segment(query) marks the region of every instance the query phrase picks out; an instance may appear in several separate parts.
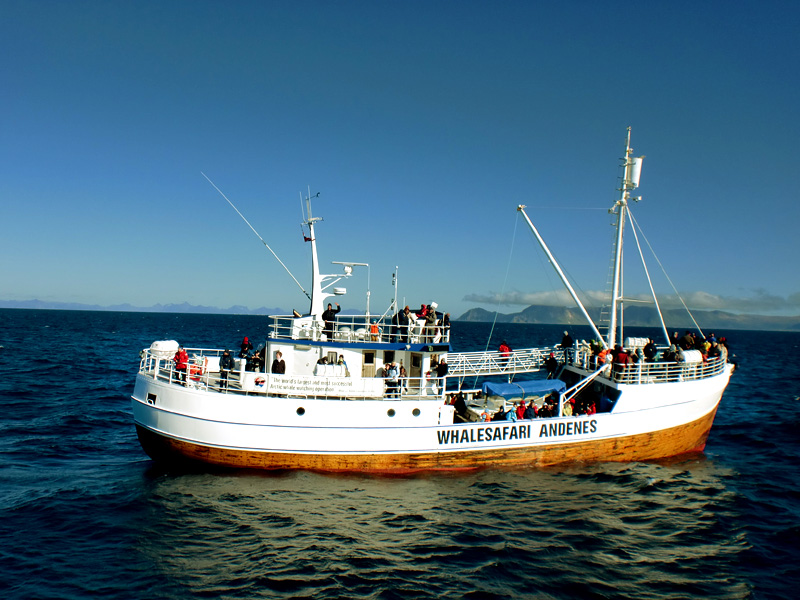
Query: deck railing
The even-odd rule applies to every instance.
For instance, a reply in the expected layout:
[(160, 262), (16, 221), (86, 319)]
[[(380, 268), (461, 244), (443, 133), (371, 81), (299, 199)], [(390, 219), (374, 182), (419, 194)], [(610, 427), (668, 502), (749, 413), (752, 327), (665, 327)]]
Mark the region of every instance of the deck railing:
[(407, 326), (393, 325), (390, 317), (359, 315), (338, 315), (331, 328), (327, 329), (324, 322), (307, 317), (281, 315), (269, 317), (272, 321), (269, 328), (270, 337), (297, 340), (353, 342), (404, 343), (422, 344), (429, 343), (449, 343), (451, 327), (442, 325), (442, 318), (437, 319), (436, 325), (432, 327), (426, 326), (425, 320), (421, 318)]
[(516, 350), (508, 353), (498, 352), (479, 352), (447, 353), (448, 376), (456, 377), (510, 374), (538, 371), (544, 368), (544, 364), (552, 351), (559, 362), (564, 363), (564, 351), (559, 347), (544, 347)]
[[(185, 371), (178, 371), (173, 358), (148, 349), (143, 351), (140, 363), (139, 374), (170, 384), (229, 394), (281, 394), (299, 398), (337, 398), (403, 400), (437, 397), (443, 397), (447, 379), (429, 375), (391, 379), (378, 377), (369, 378), (331, 377), (313, 375), (301, 376), (281, 375), (243, 370), (238, 358), (239, 367), (230, 372), (226, 381), (221, 378), (218, 367), (218, 357), (222, 354), (222, 350), (194, 348), (186, 348), (189, 362)], [(294, 387), (290, 392), (282, 388), (285, 381), (297, 377), (305, 380), (306, 393)], [(346, 382), (346, 386), (337, 385)]]
[[(726, 361), (719, 357), (716, 357), (697, 362), (646, 362), (642, 361), (631, 364), (611, 364), (610, 370), (606, 376), (614, 382), (625, 384), (637, 384), (675, 382), (697, 380), (719, 375), (724, 372)], [(593, 371), (599, 367), (595, 356), (578, 350), (574, 365)]]
[[(487, 352), (447, 353), (448, 372), (444, 379), (431, 374), (400, 379), (395, 382), (387, 379), (311, 376), (290, 391), (293, 397), (337, 398), (341, 397), (403, 399), (443, 396), (448, 380), (472, 376), (505, 375), (542, 370), (551, 351), (560, 364), (564, 362), (565, 352), (559, 347), (515, 350), (509, 353)], [(222, 349), (186, 348), (189, 360), (186, 371), (178, 371), (172, 356), (148, 349), (143, 350), (139, 373), (172, 384), (236, 394), (255, 394), (282, 393), (280, 377), (266, 373), (247, 371), (243, 368), (241, 359), (237, 359), (237, 368), (230, 373), (226, 383), (219, 375), (219, 359)], [(726, 361), (718, 357), (707, 360), (694, 362), (640, 362), (626, 365), (612, 364), (603, 376), (619, 384), (647, 384), (698, 380), (718, 375), (724, 372)], [(569, 350), (575, 356), (574, 365), (592, 372), (598, 369), (596, 357), (586, 352)]]

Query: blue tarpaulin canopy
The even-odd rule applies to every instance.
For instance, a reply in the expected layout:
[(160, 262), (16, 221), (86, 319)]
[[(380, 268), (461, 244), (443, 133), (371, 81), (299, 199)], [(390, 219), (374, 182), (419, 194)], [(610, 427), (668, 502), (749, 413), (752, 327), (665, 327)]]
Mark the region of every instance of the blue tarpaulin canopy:
[(507, 399), (518, 397), (525, 397), (533, 395), (542, 396), (554, 391), (562, 394), (566, 389), (566, 385), (563, 381), (556, 379), (548, 380), (533, 380), (510, 383), (505, 383), (485, 382), (482, 388), (483, 394), (488, 396), (491, 395), (501, 396)]

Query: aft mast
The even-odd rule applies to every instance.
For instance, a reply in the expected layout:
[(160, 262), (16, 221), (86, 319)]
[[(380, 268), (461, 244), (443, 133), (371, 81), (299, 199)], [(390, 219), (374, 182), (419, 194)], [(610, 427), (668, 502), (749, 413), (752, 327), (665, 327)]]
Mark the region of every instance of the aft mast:
[(307, 217), (304, 223), (309, 228), (309, 237), (305, 239), (311, 243), (312, 265), (312, 275), (311, 298), (310, 314), (321, 319), (323, 308), (324, 297), (322, 292), (315, 232), (315, 223), (323, 219), (319, 218), (312, 217), (310, 191), (305, 200)]

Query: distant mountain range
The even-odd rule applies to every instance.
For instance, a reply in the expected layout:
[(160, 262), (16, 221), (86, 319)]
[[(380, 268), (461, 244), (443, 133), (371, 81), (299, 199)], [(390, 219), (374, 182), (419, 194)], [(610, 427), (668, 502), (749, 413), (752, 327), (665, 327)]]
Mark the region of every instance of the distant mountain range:
[[(735, 314), (716, 310), (707, 311), (695, 310), (692, 314), (703, 329), (716, 330), (800, 331), (800, 316), (786, 317)], [(521, 312), (506, 314), (499, 313), (496, 321), (504, 323), (552, 324), (585, 324), (585, 320), (577, 308), (545, 306), (530, 306)], [(661, 327), (656, 310), (652, 307), (633, 306), (625, 309), (625, 325), (640, 327)], [(685, 310), (673, 309), (663, 311), (664, 319), (668, 329), (693, 329), (694, 325)], [(490, 322), (495, 319), (495, 313), (475, 307), (459, 317), (457, 321)], [(599, 319), (599, 309), (586, 309), (596, 323)]]
[[(253, 309), (239, 305), (223, 308), (190, 304), (186, 302), (178, 304), (158, 304), (148, 307), (138, 307), (128, 304), (105, 306), (60, 302), (47, 302), (38, 300), (20, 301), (0, 301), (0, 308), (103, 311), (174, 313), (264, 315), (291, 314), (290, 310), (274, 307), (264, 307)], [(696, 310), (693, 314), (700, 325), (705, 329), (729, 330), (788, 331), (800, 331), (800, 315), (789, 317), (735, 314), (717, 310), (707, 311)], [(534, 305), (515, 313), (497, 315), (497, 322), (508, 323), (583, 325), (585, 321), (577, 308)], [(651, 327), (661, 327), (654, 307), (633, 306), (625, 309), (625, 322), (626, 326)], [(668, 329), (692, 329), (693, 324), (686, 311), (677, 309), (664, 310), (664, 318)], [(495, 313), (479, 308), (473, 308), (461, 315), (456, 321), (480, 322), (491, 322), (495, 320)], [(594, 321), (599, 321), (599, 309), (586, 309)], [(343, 310), (347, 315), (355, 312), (351, 310)]]
[(0, 308), (40, 309), (102, 311), (135, 312), (178, 313), (221, 314), (270, 315), (288, 314), (292, 312), (277, 308), (262, 307), (257, 309), (250, 309), (245, 306), (236, 305), (228, 308), (222, 308), (190, 304), (186, 302), (178, 304), (158, 304), (148, 307), (137, 307), (127, 303), (118, 305), (106, 306), (59, 302), (46, 302), (38, 300), (20, 301), (0, 301)]

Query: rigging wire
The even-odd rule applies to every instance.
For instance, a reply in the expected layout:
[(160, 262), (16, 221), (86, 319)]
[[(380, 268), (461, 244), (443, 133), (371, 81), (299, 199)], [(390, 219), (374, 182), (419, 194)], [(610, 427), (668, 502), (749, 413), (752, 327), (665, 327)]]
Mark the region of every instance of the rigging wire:
[(659, 259), (646, 236), (629, 211), (629, 216), (632, 222), (639, 230), (649, 249), (662, 271), (662, 272), (686, 311), (692, 321), (700, 334), (705, 337), (699, 325), (688, 307), (667, 273), (663, 265)]
[[(518, 213), (514, 221), (514, 225), (507, 264), (503, 283), (500, 294), (498, 295), (494, 318), (487, 340), (484, 352), (488, 351), (489, 345), (491, 341), (496, 324), (499, 311), (498, 309), (504, 295), (509, 274), (517, 230), (517, 225), (519, 221)], [(478, 384), (477, 383), (478, 376), (476, 375), (474, 380), (473, 387)]]
[(311, 297), (300, 283), (272, 249), (244, 216), (232, 202), (228, 198), (214, 183), (205, 173), (201, 172), (203, 176), (218, 192), (230, 205), (244, 221), (248, 226), (286, 271), (310, 301)]
[(666, 327), (661, 309), (652, 282), (639, 239), (637, 228), (644, 238), (644, 233), (641, 228), (635, 220), (629, 206), (628, 209), (628, 216), (632, 223), (631, 231), (634, 237), (645, 274), (662, 328), (666, 342), (669, 346), (670, 341), (669, 334)]

